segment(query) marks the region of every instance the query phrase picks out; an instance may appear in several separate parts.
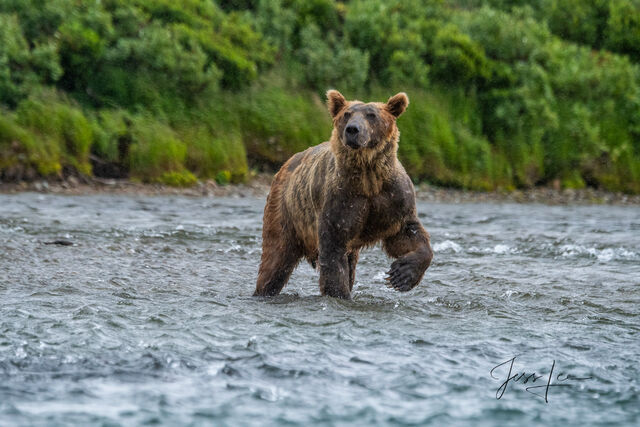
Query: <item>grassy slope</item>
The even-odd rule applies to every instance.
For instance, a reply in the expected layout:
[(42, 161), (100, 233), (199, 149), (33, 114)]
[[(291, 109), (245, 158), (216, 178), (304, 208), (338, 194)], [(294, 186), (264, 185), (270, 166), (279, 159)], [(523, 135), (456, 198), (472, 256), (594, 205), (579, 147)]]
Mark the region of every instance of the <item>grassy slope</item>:
[[(219, 182), (241, 182), (247, 179), (249, 168), (276, 170), (291, 154), (328, 139), (332, 127), (322, 97), (314, 91), (267, 83), (267, 78), (240, 93), (221, 92), (207, 106), (168, 118), (144, 113), (132, 113), (121, 110), (86, 111), (72, 101), (53, 93), (42, 94), (23, 101), (15, 112), (6, 112), (0, 116), (0, 164), (5, 180), (32, 178), (36, 176), (56, 177), (69, 170), (91, 175), (93, 170), (99, 175), (118, 174), (128, 170), (130, 178), (146, 182), (162, 182), (174, 185), (190, 185), (198, 179), (215, 179)], [(409, 109), (397, 122), (401, 131), (400, 159), (416, 182), (425, 181), (445, 186), (484, 190), (529, 187), (540, 183), (545, 156), (555, 155), (561, 160), (568, 159), (572, 147), (557, 147), (558, 152), (544, 152), (541, 146), (507, 144), (497, 147), (477, 132), (477, 112), (474, 99), (444, 91), (402, 88), (408, 92), (411, 101)], [(620, 183), (638, 164), (638, 159), (627, 155), (627, 168), (613, 169), (593, 164), (594, 173), (601, 173), (599, 180), (607, 189), (639, 192), (637, 177), (628, 177), (628, 181)], [(363, 94), (344, 93), (349, 98), (382, 101), (395, 92), (378, 88)], [(562, 180), (563, 187), (574, 188), (586, 185), (581, 177), (568, 175)]]

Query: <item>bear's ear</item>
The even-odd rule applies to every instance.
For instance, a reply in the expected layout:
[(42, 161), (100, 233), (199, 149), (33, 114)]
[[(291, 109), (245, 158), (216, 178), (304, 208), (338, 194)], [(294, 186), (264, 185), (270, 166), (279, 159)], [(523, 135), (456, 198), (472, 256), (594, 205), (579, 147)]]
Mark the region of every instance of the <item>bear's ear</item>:
[(336, 90), (329, 90), (326, 94), (328, 102), (328, 108), (330, 113), (333, 118), (346, 106), (347, 102), (342, 94)]
[(397, 118), (403, 113), (409, 104), (409, 100), (407, 96), (403, 91), (389, 98), (386, 105), (387, 110), (394, 116)]

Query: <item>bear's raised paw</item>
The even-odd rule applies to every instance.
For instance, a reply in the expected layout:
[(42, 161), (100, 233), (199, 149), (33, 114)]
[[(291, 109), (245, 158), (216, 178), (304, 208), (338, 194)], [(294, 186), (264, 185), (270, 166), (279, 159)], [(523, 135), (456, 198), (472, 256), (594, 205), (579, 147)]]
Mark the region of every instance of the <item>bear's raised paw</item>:
[(420, 266), (420, 262), (412, 256), (406, 256), (400, 258), (393, 262), (390, 269), (387, 273), (386, 282), (386, 286), (401, 292), (406, 292), (414, 288), (418, 284), (422, 277), (424, 271)]

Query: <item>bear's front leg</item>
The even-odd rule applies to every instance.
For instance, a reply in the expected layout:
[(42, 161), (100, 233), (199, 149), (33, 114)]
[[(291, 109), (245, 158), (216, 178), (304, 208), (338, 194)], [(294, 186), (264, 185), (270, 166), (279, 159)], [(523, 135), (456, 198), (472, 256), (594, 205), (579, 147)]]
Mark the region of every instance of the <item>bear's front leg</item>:
[(350, 300), (351, 295), (350, 288), (350, 269), (348, 251), (348, 244), (361, 230), (367, 207), (363, 201), (355, 198), (342, 197), (338, 196), (328, 197), (322, 212), (318, 229), (319, 253), (319, 265), (320, 277), (319, 281), (321, 294)]
[(416, 216), (405, 221), (398, 233), (388, 238), (384, 242), (384, 249), (391, 256), (398, 259), (392, 263), (391, 268), (388, 272), (387, 280), (390, 286), (399, 291), (404, 292), (411, 290), (419, 283), (430, 264), (433, 256), (429, 235), (420, 223)]
[(321, 294), (344, 299), (350, 299), (349, 274), (349, 268), (346, 250), (331, 253), (327, 252), (323, 253), (321, 252), (319, 257), (320, 283), (320, 288)]

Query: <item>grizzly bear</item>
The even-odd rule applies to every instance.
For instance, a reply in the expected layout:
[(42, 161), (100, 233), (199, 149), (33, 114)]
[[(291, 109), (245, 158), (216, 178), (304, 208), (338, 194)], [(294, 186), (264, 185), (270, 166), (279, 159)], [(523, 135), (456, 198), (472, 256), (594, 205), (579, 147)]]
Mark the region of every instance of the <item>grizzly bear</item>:
[(399, 134), (395, 121), (405, 110), (409, 102), (406, 93), (398, 93), (385, 103), (348, 101), (338, 91), (330, 90), (327, 94), (329, 111), (334, 125), (330, 141), (312, 147), (291, 157), (274, 177), (264, 210), (262, 253), (255, 296), (271, 296), (279, 294), (302, 257), (306, 258), (314, 268), (319, 267), (319, 284), (322, 295), (349, 299), (355, 278), (355, 271), (360, 249), (382, 241), (383, 248), (389, 256), (396, 258), (387, 274), (387, 285), (403, 292), (412, 289), (420, 282), (433, 257), (429, 236), (417, 218), (413, 184), (397, 157)]

